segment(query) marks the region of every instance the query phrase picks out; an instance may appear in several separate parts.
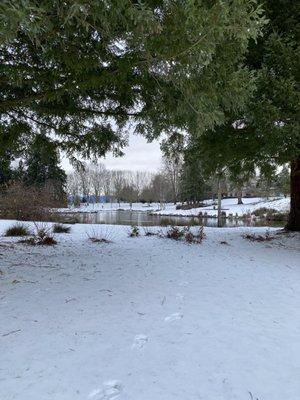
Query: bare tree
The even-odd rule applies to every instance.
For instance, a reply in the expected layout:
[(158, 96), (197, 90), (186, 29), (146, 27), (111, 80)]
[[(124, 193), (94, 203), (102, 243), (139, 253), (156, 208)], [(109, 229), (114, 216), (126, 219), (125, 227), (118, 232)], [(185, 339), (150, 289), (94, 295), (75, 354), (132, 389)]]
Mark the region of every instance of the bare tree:
[(73, 196), (74, 197), (80, 195), (80, 183), (78, 178), (78, 174), (77, 174), (74, 172), (67, 174), (66, 189), (67, 193)]
[(159, 202), (160, 204), (160, 208), (163, 209), (164, 207), (165, 202), (169, 200), (171, 191), (170, 181), (166, 178), (166, 174), (158, 173), (154, 175), (154, 176), (151, 183), (151, 186), (153, 193), (155, 201)]
[(90, 184), (94, 194), (96, 198), (96, 202), (99, 201), (99, 198), (102, 193), (104, 193), (105, 179), (106, 173), (106, 169), (105, 165), (101, 163), (97, 164), (91, 164), (86, 172), (89, 174), (90, 178)]
[(132, 208), (132, 203), (136, 201), (138, 197), (138, 193), (135, 187), (134, 186), (127, 183), (126, 182), (121, 191), (121, 199), (126, 202), (129, 202), (130, 204), (130, 208)]
[(112, 197), (113, 189), (112, 175), (113, 175), (112, 171), (107, 169), (104, 171), (103, 180), (103, 192), (107, 199)]
[[(95, 195), (98, 200), (101, 193), (112, 200), (113, 196), (119, 204), (122, 200), (130, 203), (137, 202), (143, 199), (147, 201), (159, 201), (163, 202), (166, 197), (170, 197), (170, 185), (162, 173), (156, 174), (161, 178), (154, 179), (156, 176), (151, 173), (144, 171), (112, 170), (106, 169), (105, 165), (100, 163), (85, 165), (80, 169), (76, 170), (68, 175), (68, 186), (67, 184), (68, 193), (74, 195), (87, 196), (91, 194)], [(158, 190), (157, 183), (159, 179), (165, 181)]]
[(112, 171), (112, 179), (113, 193), (120, 207), (120, 202), (121, 200), (123, 187), (125, 186), (125, 182), (124, 171), (119, 170), (116, 170)]
[(79, 178), (81, 192), (83, 196), (87, 197), (90, 195), (91, 189), (91, 183), (90, 174), (88, 168), (86, 164), (83, 164), (76, 172), (77, 176), (78, 174), (78, 180)]
[(175, 205), (179, 199), (180, 187), (180, 178), (183, 165), (183, 160), (181, 154), (173, 154), (169, 155), (165, 155), (163, 158), (163, 175), (164, 173), (166, 179), (170, 184), (172, 196), (172, 201), (173, 201)]

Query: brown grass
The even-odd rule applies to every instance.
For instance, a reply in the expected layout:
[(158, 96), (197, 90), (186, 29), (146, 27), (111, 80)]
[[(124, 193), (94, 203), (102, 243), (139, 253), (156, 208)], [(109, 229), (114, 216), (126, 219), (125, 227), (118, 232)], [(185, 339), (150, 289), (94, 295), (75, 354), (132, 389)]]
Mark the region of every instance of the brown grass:
[(15, 224), (11, 226), (5, 231), (4, 236), (11, 237), (26, 236), (30, 235), (30, 233), (28, 228), (26, 225), (18, 223), (15, 223)]

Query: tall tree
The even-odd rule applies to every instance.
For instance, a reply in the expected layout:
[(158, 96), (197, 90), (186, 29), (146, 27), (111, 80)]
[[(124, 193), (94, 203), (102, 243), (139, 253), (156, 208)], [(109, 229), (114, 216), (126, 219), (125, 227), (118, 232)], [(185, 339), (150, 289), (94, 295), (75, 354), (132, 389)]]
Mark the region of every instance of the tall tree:
[(224, 110), (238, 108), (246, 101), (248, 89), (252, 86), (251, 74), (240, 63), (250, 38), (256, 38), (262, 24), (261, 9), (256, 7), (255, 1), (243, 0), (232, 0), (228, 2), (217, 0), (186, 1), (146, 0), (142, 2), (131, 0), (63, 0), (2, 0), (0, 6), (0, 124), (26, 123), (27, 128), (24, 133), (39, 135), (42, 126), (49, 139), (53, 141), (71, 157), (78, 153), (87, 158), (92, 154), (102, 155), (110, 149), (119, 154), (126, 143), (126, 134), (129, 122), (134, 126), (134, 130), (151, 138), (173, 131), (174, 127), (184, 129), (195, 126), (203, 130), (224, 122)]
[(104, 164), (100, 163), (94, 163), (90, 165), (86, 171), (86, 173), (90, 175), (91, 186), (94, 194), (96, 198), (96, 202), (99, 202), (99, 196), (104, 193), (103, 192), (104, 184), (104, 179), (106, 171), (106, 168)]
[(167, 181), (169, 182), (171, 188), (172, 200), (175, 205), (179, 199), (181, 175), (183, 164), (184, 135), (183, 135), (178, 132), (174, 132), (168, 139), (163, 141), (161, 147), (163, 154), (163, 172)]
[(257, 44), (251, 43), (248, 59), (248, 65), (258, 71), (257, 87), (249, 110), (247, 123), (254, 132), (255, 139), (259, 146), (258, 153), (260, 157), (270, 163), (276, 163), (283, 164), (289, 162), (291, 166), (290, 184), (291, 202), (290, 215), (287, 228), (291, 230), (300, 230), (300, 120), (299, 116), (300, 92), (300, 2), (289, 0), (285, 1), (281, 0), (273, 1), (269, 0), (264, 2), (265, 11), (269, 22), (264, 29), (264, 36), (258, 40)]
[(64, 189), (66, 182), (66, 175), (59, 165), (59, 156), (58, 151), (55, 145), (46, 138), (43, 134), (35, 137), (29, 148), (26, 161), (27, 168), (24, 177), (26, 184), (42, 188), (47, 186), (51, 191), (54, 198), (61, 199), (64, 194)]
[(180, 178), (180, 197), (182, 201), (186, 201), (190, 203), (196, 203), (202, 200), (207, 198), (211, 193), (211, 189), (208, 183), (204, 178), (201, 172), (202, 168), (201, 161), (198, 159), (193, 159), (186, 157), (182, 167)]
[(225, 123), (213, 130), (208, 130), (200, 137), (194, 140), (198, 143), (194, 146), (205, 161), (206, 167), (211, 169), (222, 168), (232, 169), (237, 176), (241, 173), (253, 172), (255, 167), (259, 167), (263, 174), (271, 179), (275, 173), (277, 165), (291, 164), (290, 182), (291, 206), (287, 229), (300, 231), (300, 120), (299, 116), (300, 92), (300, 3), (292, 0), (265, 0), (263, 4), (268, 22), (263, 29), (263, 35), (255, 41), (251, 41), (244, 63), (252, 72), (255, 82), (255, 89), (241, 113), (239, 109), (226, 113)]
[(22, 140), (23, 133), (26, 131), (28, 126), (24, 123), (18, 122), (11, 123), (11, 124), (5, 122), (0, 125), (0, 185), (7, 183), (14, 175), (12, 167), (12, 163), (15, 159), (17, 157), (21, 155), (24, 148), (25, 144)]

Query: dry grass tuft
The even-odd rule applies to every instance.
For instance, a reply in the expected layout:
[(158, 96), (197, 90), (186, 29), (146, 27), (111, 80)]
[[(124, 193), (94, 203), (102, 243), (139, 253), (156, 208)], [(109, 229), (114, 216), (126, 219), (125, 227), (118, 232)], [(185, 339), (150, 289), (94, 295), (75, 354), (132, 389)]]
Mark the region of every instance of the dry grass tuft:
[(57, 223), (53, 225), (53, 232), (56, 233), (70, 233), (71, 229), (71, 227), (67, 226), (64, 225), (60, 223)]
[(11, 237), (27, 236), (30, 235), (30, 232), (27, 226), (23, 224), (19, 223), (17, 223), (5, 230), (4, 236)]
[(276, 238), (274, 237), (276, 236), (271, 235), (269, 231), (268, 231), (264, 234), (266, 235), (259, 235), (248, 233), (250, 234), (244, 234), (243, 237), (245, 239), (251, 241), (261, 242), (270, 241)]
[(89, 240), (93, 243), (112, 243), (111, 237), (111, 233), (107, 228), (107, 226), (105, 230), (103, 226), (99, 226), (96, 230), (96, 228), (91, 229), (90, 231), (86, 233)]

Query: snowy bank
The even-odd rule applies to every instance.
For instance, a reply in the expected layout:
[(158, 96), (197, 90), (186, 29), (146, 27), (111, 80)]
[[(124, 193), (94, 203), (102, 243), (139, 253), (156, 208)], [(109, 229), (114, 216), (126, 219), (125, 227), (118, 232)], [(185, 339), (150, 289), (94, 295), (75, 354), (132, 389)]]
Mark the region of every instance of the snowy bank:
[[(62, 208), (57, 210), (59, 212), (70, 213), (85, 213), (106, 211), (129, 210), (150, 212), (154, 214), (169, 216), (198, 216), (200, 212), (207, 213), (207, 216), (216, 217), (217, 215), (217, 211), (212, 204), (212, 200), (205, 200), (203, 203), (208, 205), (200, 208), (195, 208), (188, 210), (177, 210), (175, 205), (171, 203), (164, 204), (163, 210), (159, 208), (162, 206), (158, 203), (151, 203), (150, 205), (141, 203), (133, 203), (131, 206), (130, 203), (107, 203), (83, 204), (79, 207)], [(272, 208), (280, 212), (286, 212), (289, 210), (290, 198), (271, 199), (269, 200), (259, 197), (255, 198), (243, 198), (243, 204), (239, 205), (237, 203), (237, 198), (223, 199), (222, 202), (222, 211), (226, 212), (226, 216), (230, 214), (241, 216), (245, 214), (251, 213), (256, 210), (263, 207), (271, 209)]]
[[(278, 235), (275, 241), (258, 243), (244, 240), (241, 235), (246, 232), (264, 233), (265, 228), (250, 228), (228, 229), (206, 228), (206, 238), (201, 245), (191, 245), (155, 237), (128, 238), (127, 227), (74, 225), (70, 234), (57, 234), (58, 245), (51, 247), (31, 247), (15, 243), (16, 239), (2, 237), (0, 243), (0, 297), (1, 301), (0, 352), (0, 398), (4, 400), (113, 400), (190, 400), (194, 399), (217, 400), (267, 400), (299, 400), (300, 346), (300, 268), (299, 235)], [(111, 244), (90, 243), (86, 234), (89, 230), (98, 230), (113, 240)], [(11, 221), (0, 221), (0, 232), (10, 225)]]
[[(116, 203), (82, 203), (79, 207), (75, 207), (71, 206), (67, 208), (56, 209), (56, 211), (66, 213), (70, 212), (75, 213), (81, 212), (84, 213), (94, 212), (109, 211), (125, 210), (140, 211), (157, 211), (161, 208), (159, 203), (144, 204), (146, 203), (132, 203), (130, 206), (130, 203), (121, 203)], [(167, 206), (172, 206), (172, 204), (167, 204)]]
[[(257, 209), (262, 208), (274, 209), (279, 212), (288, 212), (290, 204), (290, 198), (286, 198), (274, 199), (267, 200), (263, 198), (243, 198), (243, 204), (237, 204), (237, 198), (232, 198), (228, 199), (222, 199), (222, 211), (226, 212), (227, 217), (230, 214), (241, 216), (246, 214), (250, 214)], [(176, 207), (173, 205), (167, 205), (166, 209), (159, 211), (154, 213), (162, 215), (185, 216), (198, 216), (201, 211), (202, 214), (207, 213), (207, 216), (213, 217), (217, 217), (217, 205), (213, 206), (210, 204), (204, 207), (195, 208), (188, 210), (176, 210)]]

